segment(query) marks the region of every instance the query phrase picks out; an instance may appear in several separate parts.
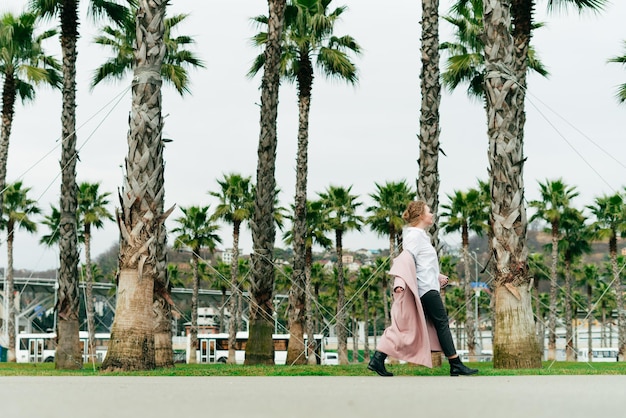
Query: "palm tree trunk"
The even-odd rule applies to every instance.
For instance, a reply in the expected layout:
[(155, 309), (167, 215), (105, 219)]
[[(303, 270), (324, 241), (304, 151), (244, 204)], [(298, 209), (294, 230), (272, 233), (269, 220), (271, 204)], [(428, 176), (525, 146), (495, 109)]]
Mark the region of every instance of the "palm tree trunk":
[(552, 228), (552, 242), (551, 261), (550, 284), (550, 300), (548, 326), (548, 355), (547, 360), (552, 361), (556, 360), (556, 326), (557, 294), (557, 273), (558, 251), (558, 228), (553, 225)]
[(347, 334), (346, 323), (345, 300), (345, 287), (343, 265), (342, 254), (343, 256), (342, 241), (342, 230), (336, 230), (336, 241), (337, 263), (337, 305), (336, 324), (338, 344), (338, 350), (339, 364), (344, 365), (348, 364), (347, 347)]
[[(385, 328), (389, 327), (391, 325), (390, 304), (390, 300), (389, 295), (393, 294), (393, 289), (390, 288), (394, 285), (391, 282), (390, 277), (386, 274), (382, 274), (382, 286), (383, 308)], [(395, 236), (392, 234), (390, 234), (389, 252), (389, 256), (388, 260), (390, 264), (393, 258), (394, 254), (393, 250), (394, 246)]]
[(231, 268), (230, 287), (231, 291), (230, 300), (230, 312), (228, 346), (228, 364), (236, 364), (236, 353), (235, 349), (236, 339), (236, 335), (238, 328), (238, 320), (237, 316), (238, 308), (238, 293), (239, 289), (238, 284), (239, 239), (240, 221), (235, 221), (233, 225), (233, 252), (231, 260)]
[[(155, 367), (160, 368), (170, 368), (174, 367), (172, 335), (172, 307), (174, 304), (171, 298), (171, 285), (169, 281), (167, 265), (167, 232), (163, 224), (158, 232), (156, 251), (156, 266), (154, 270), (154, 282), (153, 307), (155, 319), (154, 324)], [(163, 212), (163, 206), (161, 206), (159, 212)]]
[(273, 294), (274, 272), (273, 257), (275, 237), (274, 206), (276, 189), (275, 170), (277, 138), (276, 126), (278, 107), (278, 97), (280, 76), (279, 67), (281, 52), (280, 43), (284, 20), (285, 0), (268, 0), (269, 13), (267, 41), (265, 53), (264, 73), (262, 84), (260, 133), (258, 151), (257, 180), (255, 200), (255, 209), (252, 222), (253, 252), (251, 258), (252, 281), (251, 285), (250, 328), (249, 340), (246, 346), (245, 364), (274, 364), (274, 350), (272, 337), (273, 325)]
[(507, 1), (484, 1), (485, 61), (487, 75), (485, 84), (488, 120), (491, 204), (490, 225), (492, 232), (492, 249), (495, 262), (494, 272), (496, 285), (495, 296), (494, 368), (532, 368), (541, 367), (541, 358), (535, 336), (530, 295), (528, 287), (528, 274), (526, 238), (527, 222), (523, 196), (524, 192), (523, 181), (523, 147), (517, 134), (519, 128), (515, 108), (518, 89), (512, 77), (513, 53), (513, 43), (509, 33), (510, 15)]
[(193, 285), (191, 303), (191, 317), (190, 340), (190, 345), (191, 349), (189, 357), (189, 364), (197, 364), (197, 359), (196, 352), (198, 345), (198, 301), (199, 283), (198, 258), (199, 248), (194, 248), (192, 252)]
[(592, 345), (592, 333), (593, 313), (592, 290), (591, 285), (587, 285), (587, 321), (588, 343), (588, 351), (587, 349), (588, 357), (588, 361), (592, 362), (592, 354), (593, 350)]
[(131, 114), (129, 119), (128, 148), (124, 186), (120, 194), (121, 210), (116, 213), (121, 234), (120, 245), (119, 272), (116, 312), (107, 356), (102, 366), (103, 370), (147, 370), (155, 368), (154, 316), (153, 306), (155, 278), (158, 274), (158, 262), (161, 256), (158, 246), (162, 242), (159, 236), (168, 213), (162, 213), (164, 195), (163, 180), (164, 173), (162, 131), (163, 123), (161, 115), (161, 78), (160, 71), (165, 50), (163, 42), (164, 22), (167, 0), (139, 0), (137, 19), (137, 47), (135, 73), (133, 81)]
[(8, 300), (7, 326), (9, 341), (7, 356), (7, 362), (16, 362), (16, 325), (15, 321), (16, 317), (15, 307), (14, 290), (13, 259), (13, 236), (14, 230), (12, 221), (7, 224), (7, 267), (6, 278), (7, 288), (4, 293)]
[(318, 359), (316, 355), (316, 351), (315, 330), (313, 310), (313, 300), (311, 281), (312, 250), (311, 246), (307, 246), (305, 260), (305, 299), (306, 321), (307, 347), (307, 363), (310, 365), (318, 364)]
[(90, 362), (95, 361), (95, 327), (94, 312), (93, 289), (93, 273), (91, 265), (90, 244), (90, 224), (85, 223), (84, 228), (85, 261), (86, 274), (85, 277), (86, 281), (85, 286), (86, 311), (88, 334), (88, 361)]
[(364, 343), (364, 362), (368, 363), (370, 358), (369, 347), (369, 310), (368, 297), (369, 293), (366, 289), (363, 293), (363, 303), (364, 325), (364, 334), (365, 338)]
[(438, 253), (440, 249), (438, 235), (438, 198), (440, 182), (438, 167), (438, 158), (440, 150), (439, 139), (440, 128), (439, 123), (439, 112), (441, 93), (439, 63), (439, 0), (422, 0), (422, 31), (421, 44), (422, 70), (420, 74), (421, 90), (420, 132), (419, 137), (420, 142), (419, 175), (417, 184), (418, 196), (426, 202), (435, 216), (434, 223), (430, 230), (432, 242)]
[(57, 314), (57, 347), (54, 366), (58, 369), (82, 369), (82, 354), (80, 349), (79, 330), (78, 252), (77, 245), (77, 200), (76, 167), (77, 158), (76, 143), (76, 68), (78, 28), (77, 0), (63, 0), (61, 16), (61, 45), (63, 58), (62, 123), (62, 147), (61, 164), (62, 174), (60, 196), (60, 215), (59, 242), (60, 266), (58, 279)]
[(566, 332), (565, 336), (566, 342), (566, 361), (576, 361), (576, 353), (574, 347), (573, 325), (572, 324), (574, 316), (572, 310), (572, 297), (573, 299), (572, 291), (571, 260), (565, 260), (565, 287), (565, 324)]
[(617, 255), (617, 241), (615, 233), (610, 238), (609, 246), (610, 260), (613, 280), (613, 284), (616, 296), (617, 319), (618, 335), (618, 361), (624, 361), (626, 353), (626, 313), (624, 303), (624, 290), (621, 282), (620, 271), (618, 270)]
[(2, 117), (0, 131), (0, 219), (2, 217), (4, 190), (6, 186), (6, 179), (8, 155), (9, 144), (12, 127), (12, 123), (14, 115), (14, 108), (16, 97), (16, 81), (13, 72), (8, 72), (4, 74), (4, 81), (2, 97)]
[(306, 232), (307, 228), (306, 219), (307, 183), (308, 169), (308, 135), (313, 75), (313, 69), (308, 55), (302, 54), (300, 61), (301, 68), (298, 72), (298, 96), (299, 116), (295, 195), (294, 202), (293, 242), (294, 255), (292, 279), (292, 284), (289, 290), (289, 301), (288, 312), (290, 336), (286, 360), (287, 364), (306, 364), (304, 353), (305, 294), (306, 280), (305, 272)]
[(466, 314), (465, 328), (467, 337), (467, 344), (468, 354), (470, 357), (470, 361), (478, 361), (475, 357), (476, 351), (475, 321), (472, 300), (473, 302), (473, 293), (471, 285), (470, 261), (468, 248), (469, 243), (467, 223), (462, 226), (462, 235), (464, 267), (465, 278), (463, 283), (465, 308)]

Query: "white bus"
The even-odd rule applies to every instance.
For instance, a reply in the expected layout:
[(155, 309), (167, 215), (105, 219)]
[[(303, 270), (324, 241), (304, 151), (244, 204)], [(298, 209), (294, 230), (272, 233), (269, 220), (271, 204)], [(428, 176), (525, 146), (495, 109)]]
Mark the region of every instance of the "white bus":
[[(217, 333), (215, 334), (198, 334), (198, 345), (195, 350), (197, 363), (226, 363), (229, 349), (228, 342), (228, 333)], [(274, 363), (284, 365), (286, 361), (289, 338), (289, 334), (273, 334), (274, 348)], [(237, 364), (243, 364), (245, 359), (245, 351), (248, 338), (248, 332), (237, 332), (236, 336), (235, 351), (235, 359)], [(315, 343), (315, 353), (317, 360), (317, 364), (320, 364), (322, 358), (324, 358), (324, 336), (320, 334), (314, 335)], [(187, 339), (187, 356), (186, 361), (189, 362), (189, 356), (192, 351), (190, 348), (190, 337), (188, 334)], [(305, 348), (306, 346), (307, 338), (305, 334)]]
[[(18, 363), (31, 363), (54, 362), (56, 347), (56, 333), (21, 333), (17, 335), (16, 344), (16, 359)], [(110, 337), (110, 333), (95, 333), (95, 339), (96, 349), (95, 347), (96, 362), (102, 362), (106, 354)], [(79, 334), (81, 349), (83, 352), (83, 362), (89, 361), (88, 356), (88, 332), (80, 330)]]
[(586, 348), (579, 349), (578, 358), (578, 362), (613, 362), (617, 361), (618, 352), (618, 348), (614, 347), (609, 348), (603, 347), (601, 348), (592, 348), (592, 358), (593, 359), (589, 360), (588, 353), (588, 349)]

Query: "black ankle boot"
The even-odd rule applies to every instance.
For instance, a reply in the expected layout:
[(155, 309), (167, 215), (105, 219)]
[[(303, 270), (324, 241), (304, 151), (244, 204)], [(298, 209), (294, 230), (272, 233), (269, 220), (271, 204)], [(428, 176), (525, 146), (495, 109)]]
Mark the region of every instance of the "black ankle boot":
[(387, 371), (385, 367), (384, 361), (387, 356), (386, 354), (378, 351), (375, 352), (368, 365), (368, 369), (377, 373), (381, 376), (393, 376), (393, 373)]
[(478, 369), (473, 369), (469, 368), (462, 363), (460, 357), (456, 357), (448, 360), (450, 364), (450, 376), (468, 375), (472, 375), (478, 373)]

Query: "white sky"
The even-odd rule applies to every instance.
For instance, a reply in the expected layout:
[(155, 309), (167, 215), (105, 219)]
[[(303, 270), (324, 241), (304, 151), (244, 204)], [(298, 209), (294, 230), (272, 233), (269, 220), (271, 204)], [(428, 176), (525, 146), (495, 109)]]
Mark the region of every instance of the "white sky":
[[(351, 34), (364, 49), (357, 61), (361, 81), (356, 88), (317, 76), (314, 84), (310, 124), (309, 173), (309, 199), (330, 185), (351, 186), (366, 207), (371, 204), (368, 194), (375, 192), (375, 184), (406, 179), (413, 185), (418, 174), (419, 91), (421, 2), (413, 0), (389, 0), (383, 3), (371, 0), (336, 0), (331, 6), (348, 5), (335, 34)], [(592, 203), (594, 197), (623, 189), (625, 174), (624, 108), (614, 98), (617, 85), (626, 81), (626, 71), (617, 64), (606, 64), (607, 59), (624, 53), (626, 2), (614, 1), (604, 14), (579, 16), (574, 12), (546, 15), (546, 1), (539, 1), (536, 17), (548, 25), (534, 34), (533, 44), (551, 73), (549, 80), (530, 75), (528, 83), (525, 154), (528, 159), (525, 168), (526, 200), (538, 199), (537, 182), (561, 177), (580, 191), (579, 207)], [(216, 0), (173, 1), (167, 13), (192, 13), (179, 32), (196, 38), (195, 52), (208, 64), (206, 69), (191, 72), (193, 95), (181, 99), (172, 87), (164, 88), (165, 137), (175, 140), (166, 146), (166, 207), (217, 204), (206, 192), (218, 188), (216, 181), (225, 173), (236, 172), (255, 178), (259, 124), (260, 78), (250, 80), (244, 77), (254, 57), (261, 52), (250, 45), (249, 38), (257, 31), (248, 18), (268, 12), (266, 0)], [(103, 84), (90, 91), (88, 86), (94, 69), (105, 60), (107, 52), (91, 42), (97, 31), (83, 12), (78, 60), (78, 141), (80, 148), (77, 181), (102, 182), (102, 190), (112, 192), (111, 212), (117, 204), (117, 189), (122, 183), (130, 92), (120, 97), (130, 82)], [(10, 145), (7, 182), (21, 178), (47, 213), (51, 202), (58, 206), (59, 182), (61, 93), (42, 88), (33, 104), (17, 104)], [(484, 111), (480, 103), (469, 101), (463, 88), (453, 94), (443, 91), (441, 107), (441, 145), (447, 156), (440, 159), (441, 184), (440, 202), (447, 203), (446, 194), (476, 186), (476, 178), (487, 179), (487, 140)], [(294, 87), (285, 84), (281, 87), (276, 175), (282, 205), (288, 207), (293, 200), (297, 126), (297, 99)], [(19, 231), (15, 239), (14, 268), (46, 269), (58, 267), (58, 254), (37, 244), (39, 238)], [(387, 248), (387, 240), (367, 231), (347, 234), (344, 244), (347, 249)], [(97, 256), (118, 240), (117, 226), (111, 223), (93, 234), (92, 257)], [(4, 0), (0, 12), (22, 10), (28, 0)], [(251, 252), (251, 232), (244, 227), (240, 243), (245, 254)], [(222, 226), (223, 248), (232, 246), (230, 225)], [(451, 40), (448, 23), (441, 23), (441, 41)], [(6, 244), (0, 243), (0, 267), (6, 266)], [(441, 0), (440, 15), (447, 14), (452, 1)], [(456, 236), (441, 237), (448, 245), (459, 245)], [(47, 49), (60, 57), (57, 39)], [(181, 212), (177, 209), (167, 222), (170, 229)], [(285, 246), (277, 235), (277, 246)]]

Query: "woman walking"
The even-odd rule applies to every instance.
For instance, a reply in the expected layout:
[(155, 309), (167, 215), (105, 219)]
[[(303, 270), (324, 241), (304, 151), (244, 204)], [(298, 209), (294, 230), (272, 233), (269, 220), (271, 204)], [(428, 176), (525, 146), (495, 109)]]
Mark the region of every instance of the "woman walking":
[[(450, 376), (477, 374), (478, 370), (469, 368), (462, 363), (456, 351), (450, 330), (448, 317), (440, 295), (440, 289), (448, 284), (448, 278), (440, 273), (437, 254), (426, 231), (433, 225), (434, 216), (425, 201), (410, 201), (402, 217), (408, 225), (403, 232), (403, 251), (394, 261), (390, 274), (394, 275), (394, 306), (392, 306), (392, 325), (386, 329), (367, 368), (383, 376), (393, 376), (385, 369), (384, 360), (389, 355), (412, 362), (403, 352), (411, 346), (399, 351), (394, 347), (403, 347), (399, 342), (406, 341), (407, 331), (421, 334), (419, 339), (413, 338), (413, 343), (423, 342), (425, 337), (431, 352), (440, 346), (450, 364)], [(410, 316), (418, 322), (426, 320), (426, 327), (417, 326), (409, 330), (401, 323), (399, 327), (397, 322), (406, 321)], [(400, 303), (401, 298), (407, 297), (415, 301), (415, 312), (410, 315), (406, 314), (407, 307), (412, 304)], [(417, 363), (432, 367), (430, 359)], [(432, 333), (425, 332), (432, 326), (436, 336), (429, 337)], [(419, 347), (423, 354), (424, 348)], [(401, 328), (404, 332), (398, 332)]]

